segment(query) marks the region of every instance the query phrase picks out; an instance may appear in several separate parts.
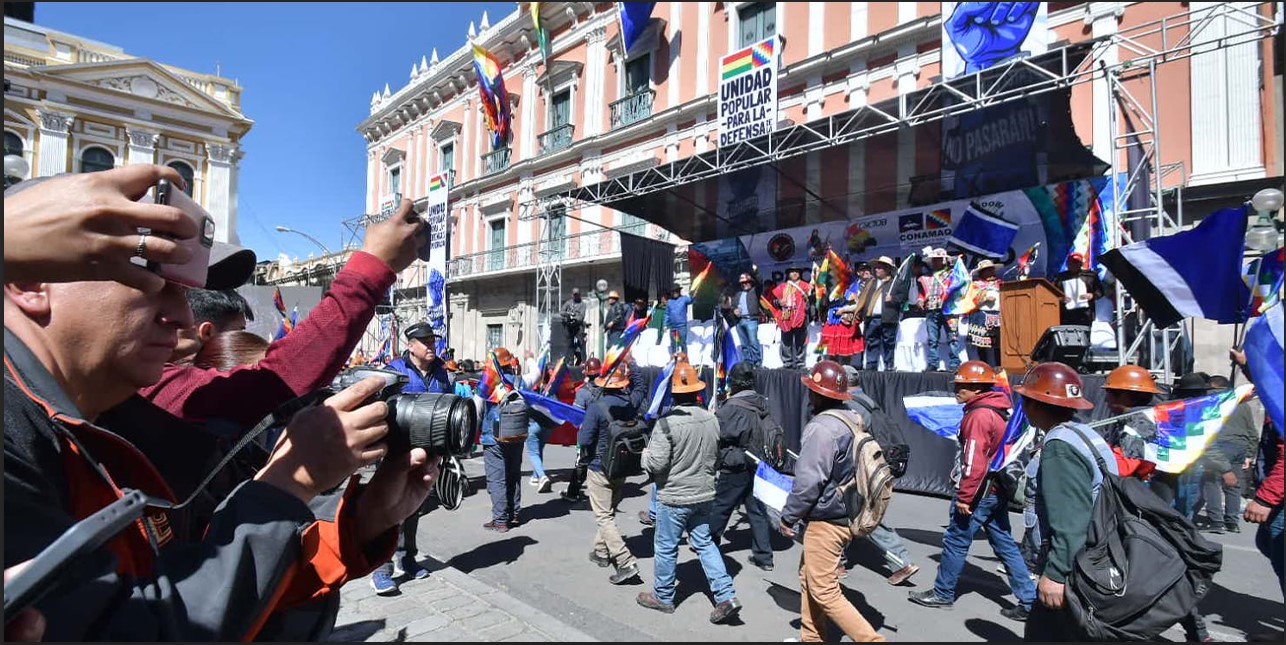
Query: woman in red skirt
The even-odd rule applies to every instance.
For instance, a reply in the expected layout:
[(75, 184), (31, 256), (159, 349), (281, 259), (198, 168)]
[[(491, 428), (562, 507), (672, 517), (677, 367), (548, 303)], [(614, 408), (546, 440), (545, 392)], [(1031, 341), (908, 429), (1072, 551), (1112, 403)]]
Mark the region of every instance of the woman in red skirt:
[(829, 303), (826, 320), (821, 333), (821, 338), (817, 352), (843, 365), (849, 364), (852, 357), (857, 356), (855, 365), (861, 365), (865, 342), (858, 313), (857, 296), (860, 285), (859, 281), (855, 280), (841, 299)]

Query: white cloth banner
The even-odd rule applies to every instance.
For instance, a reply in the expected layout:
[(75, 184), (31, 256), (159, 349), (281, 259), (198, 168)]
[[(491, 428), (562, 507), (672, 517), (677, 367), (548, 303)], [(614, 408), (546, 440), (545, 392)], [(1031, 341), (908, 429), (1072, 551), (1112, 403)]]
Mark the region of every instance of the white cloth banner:
[(421, 259), (426, 259), (428, 266), (426, 289), (427, 318), (437, 335), (436, 349), (440, 356), (449, 345), (447, 337), (448, 305), (446, 294), (446, 263), (449, 250), (450, 220), (448, 213), (449, 174), (443, 173), (430, 177), (426, 219), (429, 229), (429, 239), (427, 259), (421, 254)]

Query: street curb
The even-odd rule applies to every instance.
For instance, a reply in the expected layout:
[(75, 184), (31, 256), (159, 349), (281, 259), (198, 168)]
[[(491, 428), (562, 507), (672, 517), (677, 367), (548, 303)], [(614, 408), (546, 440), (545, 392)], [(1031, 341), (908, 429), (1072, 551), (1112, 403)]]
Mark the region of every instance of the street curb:
[(425, 563), (433, 576), (437, 576), (454, 586), (474, 595), (549, 636), (555, 642), (599, 642), (598, 639), (568, 625), (563, 621), (528, 604), (506, 592), (477, 580), (465, 573), (444, 563), (438, 557), (430, 555), (431, 562)]

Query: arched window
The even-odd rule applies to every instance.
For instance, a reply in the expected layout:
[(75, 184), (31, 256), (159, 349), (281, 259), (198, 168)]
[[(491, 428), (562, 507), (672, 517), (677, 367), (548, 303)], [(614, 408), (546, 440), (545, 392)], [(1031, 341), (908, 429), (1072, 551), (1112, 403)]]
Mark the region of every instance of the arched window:
[(112, 169), (115, 165), (115, 158), (113, 154), (105, 148), (97, 147), (90, 147), (82, 151), (81, 158), (81, 172), (94, 172)]
[(175, 169), (183, 179), (186, 186), (185, 192), (190, 196), (193, 196), (194, 184), (194, 169), (188, 164), (181, 161), (174, 161), (167, 164), (169, 167)]
[(4, 134), (4, 155), (14, 155), (23, 156), (24, 148), (24, 144), (21, 137), (14, 133), (6, 131)]

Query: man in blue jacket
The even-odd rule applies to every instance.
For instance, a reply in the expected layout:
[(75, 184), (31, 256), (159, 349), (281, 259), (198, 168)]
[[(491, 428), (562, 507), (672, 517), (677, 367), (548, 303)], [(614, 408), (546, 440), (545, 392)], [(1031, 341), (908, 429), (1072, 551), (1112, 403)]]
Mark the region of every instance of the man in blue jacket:
[[(409, 346), (401, 356), (390, 363), (388, 369), (404, 374), (409, 378), (402, 390), (404, 394), (432, 392), (437, 393), (451, 393), (453, 389), (443, 360), (436, 355), (436, 335), (429, 323), (421, 322), (411, 326), (404, 332)], [(416, 559), (418, 554), (416, 539), (418, 529), (419, 513), (413, 513), (402, 523), (393, 560), (383, 564), (371, 575), (371, 585), (379, 595), (392, 595), (400, 589), (395, 578), (405, 576), (409, 579), (422, 579), (428, 576), (428, 571), (417, 564)]]
[(682, 287), (676, 283), (672, 288), (670, 298), (666, 304), (665, 325), (670, 331), (671, 337), (671, 353), (686, 352), (686, 340), (688, 328), (688, 309), (692, 302), (691, 296), (682, 295)]

